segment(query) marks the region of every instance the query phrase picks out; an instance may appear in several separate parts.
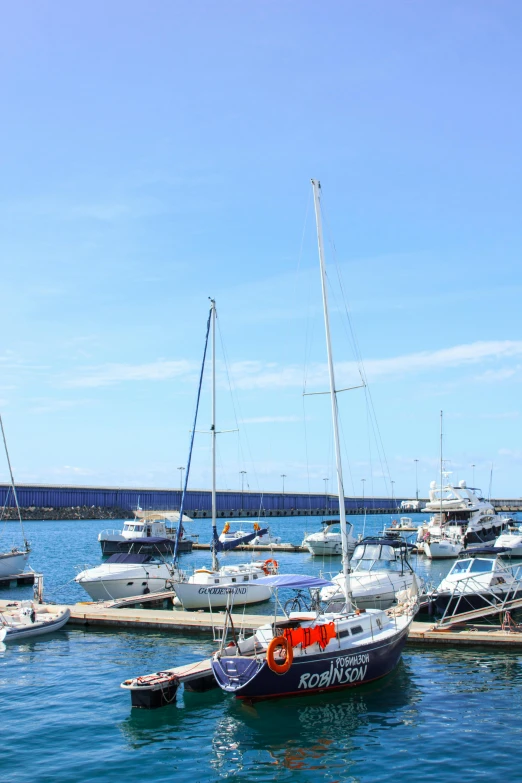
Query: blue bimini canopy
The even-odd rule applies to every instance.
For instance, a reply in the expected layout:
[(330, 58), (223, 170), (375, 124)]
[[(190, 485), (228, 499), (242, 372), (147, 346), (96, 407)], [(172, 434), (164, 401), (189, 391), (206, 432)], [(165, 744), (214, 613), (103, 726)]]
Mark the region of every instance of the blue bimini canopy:
[(151, 544), (157, 544), (165, 542), (169, 542), (172, 540), (162, 537), (145, 537), (143, 538), (125, 539), (130, 542), (137, 547), (144, 545)]
[(278, 575), (263, 577), (257, 580), (257, 584), (262, 584), (278, 588), (285, 587), (294, 589), (307, 588), (319, 588), (332, 585), (333, 582), (321, 578), (298, 574), (286, 574), (284, 575)]

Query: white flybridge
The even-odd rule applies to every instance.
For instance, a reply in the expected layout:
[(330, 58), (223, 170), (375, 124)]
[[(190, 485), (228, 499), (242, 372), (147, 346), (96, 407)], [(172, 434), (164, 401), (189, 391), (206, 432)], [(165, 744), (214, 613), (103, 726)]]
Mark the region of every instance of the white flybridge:
[(0, 416), (0, 424), (11, 481), (11, 489), (15, 501), (23, 542), (23, 546), (15, 545), (8, 551), (0, 551), (0, 577), (6, 577), (19, 574), (23, 571), (30, 552), (30, 547), (26, 538), (15, 486), (13, 474), (8, 451), (6, 438), (1, 415)]
[[(239, 698), (253, 700), (322, 692), (360, 685), (384, 676), (393, 670), (398, 663), (413, 616), (413, 603), (384, 611), (378, 609), (352, 610), (347, 529), (344, 502), (344, 491), (338, 429), (337, 395), (331, 347), (320, 206), (320, 186), (318, 181), (312, 180), (317, 227), (328, 362), (340, 514), (340, 525), (342, 545), (342, 576), (340, 580), (343, 597), (339, 610), (324, 612), (320, 611), (292, 612), (282, 620), (275, 618), (246, 639), (234, 637), (232, 645), (225, 646), (225, 635), (219, 650), (212, 657), (212, 669), (219, 687)], [(315, 589), (330, 584), (324, 580), (300, 575), (278, 575), (260, 580), (274, 588), (286, 587)]]
[(430, 499), (423, 511), (432, 513), (430, 520), (419, 527), (418, 541), (423, 544), (425, 554), (430, 558), (435, 559), (456, 557), (465, 549), (470, 549), (494, 543), (502, 533), (508, 529), (509, 519), (497, 515), (491, 503), (481, 497), (480, 490), (469, 488), (463, 479), (456, 486), (449, 480), (450, 472), (443, 471), (443, 480), (439, 486), (434, 480), (430, 486)]
[[(220, 542), (217, 534), (216, 479), (216, 415), (215, 332), (216, 310), (215, 301), (211, 299), (210, 319), (212, 328), (211, 334), (212, 354), (212, 372), (211, 425), (210, 431), (212, 442), (212, 564), (210, 569), (204, 568), (197, 569), (188, 579), (174, 582), (173, 587), (177, 597), (174, 603), (182, 606), (186, 609), (199, 609), (224, 607), (231, 604), (244, 605), (266, 601), (271, 597), (272, 591), (270, 587), (257, 585), (257, 580), (273, 570), (277, 570), (277, 563), (271, 559), (264, 562), (256, 562), (220, 567), (216, 552), (221, 548), (227, 548), (227, 542)], [(251, 540), (260, 533), (267, 533), (266, 529), (250, 533), (242, 538), (234, 537), (234, 541), (228, 542), (229, 548), (234, 548), (237, 544)]]

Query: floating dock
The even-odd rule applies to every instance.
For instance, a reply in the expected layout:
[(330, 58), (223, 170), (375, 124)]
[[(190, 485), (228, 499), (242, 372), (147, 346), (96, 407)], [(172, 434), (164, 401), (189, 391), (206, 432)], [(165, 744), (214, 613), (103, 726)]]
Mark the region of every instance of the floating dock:
[[(70, 611), (69, 623), (77, 626), (109, 627), (129, 629), (159, 630), (171, 633), (211, 633), (213, 628), (222, 628), (225, 623), (225, 611), (199, 611), (189, 612), (177, 610), (162, 610), (127, 608), (117, 608), (97, 603), (80, 603), (67, 606)], [(522, 632), (518, 627), (504, 630), (500, 626), (475, 624), (459, 622), (440, 628), (435, 623), (414, 621), (411, 626), (408, 640), (409, 644), (436, 644), (455, 647), (464, 646), (507, 646), (522, 649)], [(261, 615), (237, 613), (232, 615), (234, 626), (244, 632), (252, 632), (273, 619), (274, 615)], [(9, 605), (17, 602), (1, 600), (0, 605), (0, 612)], [(53, 604), (53, 609), (63, 608)], [(136, 599), (146, 599), (147, 595)]]
[[(234, 548), (234, 551), (250, 551), (269, 552), (275, 554), (279, 552), (308, 552), (307, 548), (300, 545), (296, 545), (288, 543), (283, 544), (261, 545), (245, 544), (247, 545), (240, 545)], [(193, 550), (210, 550), (210, 544), (202, 543), (193, 543)]]
[(0, 577), (0, 588), (8, 588), (26, 585), (33, 585), (37, 576), (39, 576), (34, 572), (24, 572), (14, 575)]

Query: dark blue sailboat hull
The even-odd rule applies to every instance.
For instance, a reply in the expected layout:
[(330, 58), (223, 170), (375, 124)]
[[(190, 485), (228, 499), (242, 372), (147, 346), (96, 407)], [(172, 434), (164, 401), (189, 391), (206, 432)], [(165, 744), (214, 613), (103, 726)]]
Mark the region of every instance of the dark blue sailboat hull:
[(289, 696), (317, 693), (362, 685), (385, 676), (393, 670), (399, 661), (408, 633), (408, 626), (403, 632), (385, 641), (373, 642), (354, 648), (294, 657), (291, 667), (285, 674), (277, 674), (272, 671), (265, 660), (239, 656), (223, 657), (217, 660), (212, 659), (212, 669), (218, 684), (222, 689), (241, 699), (257, 700)]

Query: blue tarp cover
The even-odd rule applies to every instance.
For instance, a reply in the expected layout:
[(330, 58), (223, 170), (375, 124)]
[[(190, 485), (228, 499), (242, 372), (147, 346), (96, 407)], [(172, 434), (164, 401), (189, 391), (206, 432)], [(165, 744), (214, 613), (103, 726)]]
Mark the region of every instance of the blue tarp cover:
[(331, 585), (334, 583), (322, 578), (298, 574), (285, 574), (263, 577), (257, 580), (257, 584), (262, 584), (274, 587), (285, 587), (297, 589), (302, 588), (318, 588)]
[(460, 552), (459, 556), (461, 559), (467, 557), (478, 555), (498, 555), (506, 552), (510, 552), (512, 550), (508, 547), (483, 546), (485, 547), (464, 549)]
[(147, 563), (152, 561), (154, 559), (148, 554), (120, 553), (111, 555), (107, 560), (106, 563), (119, 563), (142, 564)]
[[(135, 538), (130, 538), (124, 539), (131, 543), (136, 545), (149, 544), (156, 544), (171, 540), (163, 537), (137, 537)], [(119, 543), (124, 543), (123, 541)]]

